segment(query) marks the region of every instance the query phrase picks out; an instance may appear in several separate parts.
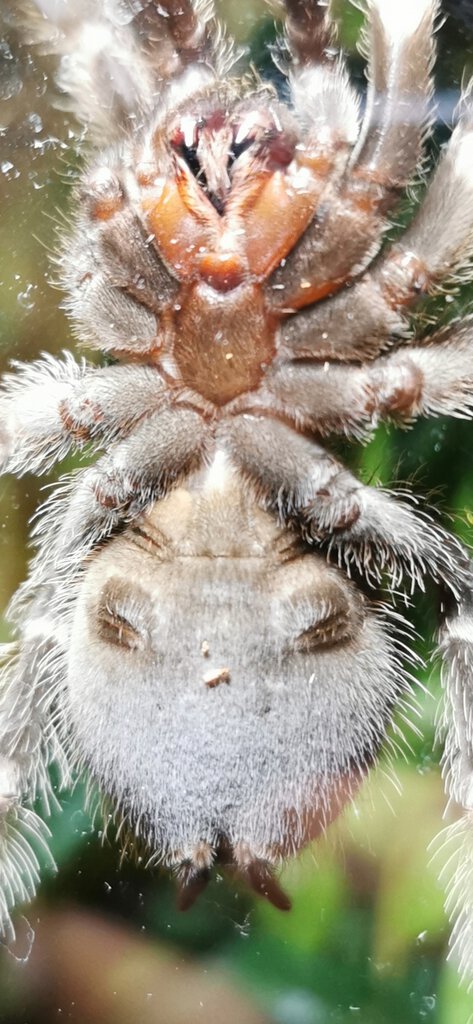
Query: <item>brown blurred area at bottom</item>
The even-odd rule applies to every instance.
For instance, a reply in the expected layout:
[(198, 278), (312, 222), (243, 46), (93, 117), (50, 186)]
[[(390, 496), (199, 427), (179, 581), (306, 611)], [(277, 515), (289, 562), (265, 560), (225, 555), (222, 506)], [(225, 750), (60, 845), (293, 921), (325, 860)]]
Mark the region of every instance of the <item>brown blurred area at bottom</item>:
[(216, 966), (196, 965), (178, 954), (173, 956), (168, 948), (131, 934), (128, 928), (87, 912), (70, 910), (41, 915), (26, 972), (23, 964), (17, 964), (12, 973), (16, 975), (13, 984), (21, 988), (26, 1014), (23, 1024), (44, 1024), (58, 1020), (72, 1021), (78, 1024), (187, 1024), (198, 1020), (210, 1024), (271, 1024), (270, 1019), (258, 1010), (249, 998), (241, 995)]

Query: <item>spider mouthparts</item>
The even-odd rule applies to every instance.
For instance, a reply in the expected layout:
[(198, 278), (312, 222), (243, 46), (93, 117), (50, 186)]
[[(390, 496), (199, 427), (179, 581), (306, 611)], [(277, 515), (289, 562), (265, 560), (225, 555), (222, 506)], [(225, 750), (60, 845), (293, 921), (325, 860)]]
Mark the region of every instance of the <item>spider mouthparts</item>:
[(238, 873), (254, 892), (263, 897), (277, 909), (281, 911), (289, 911), (292, 905), (290, 899), (277, 880), (274, 875), (274, 871), (267, 861), (260, 859), (256, 859), (243, 868), (242, 867)]
[[(222, 840), (217, 851), (217, 861), (227, 874), (244, 882), (247, 887), (265, 899), (280, 911), (290, 911), (292, 902), (275, 877), (274, 869), (268, 860), (246, 852), (243, 857), (240, 848), (244, 844), (237, 844), (233, 851)], [(186, 911), (192, 907), (209, 882), (211, 875), (211, 868), (209, 864), (202, 865), (202, 858), (196, 853), (195, 857), (188, 857), (179, 864), (176, 875), (177, 892), (176, 903), (178, 911)]]

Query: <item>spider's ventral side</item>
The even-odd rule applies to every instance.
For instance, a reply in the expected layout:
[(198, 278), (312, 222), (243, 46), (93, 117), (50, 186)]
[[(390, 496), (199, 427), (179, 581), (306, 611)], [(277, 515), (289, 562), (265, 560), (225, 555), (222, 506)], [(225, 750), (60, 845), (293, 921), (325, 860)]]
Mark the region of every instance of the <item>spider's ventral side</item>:
[(68, 309), (81, 342), (108, 354), (107, 366), (47, 356), (4, 377), (0, 403), (0, 448), (4, 472), (46, 472), (71, 449), (98, 448), (101, 456), (57, 487), (34, 526), (37, 555), (10, 609), (17, 642), (6, 647), (0, 694), (0, 919), (5, 936), (13, 935), (13, 905), (33, 895), (38, 873), (38, 845), (47, 843), (47, 829), (31, 802), (42, 797), (46, 812), (54, 797), (48, 769), (54, 763), (63, 782), (83, 771), (115, 805), (120, 834), (176, 873), (182, 907), (191, 904), (217, 860), (281, 908), (289, 906), (273, 869), (324, 829), (356, 792), (389, 732), (393, 709), (412, 700), (409, 658), (394, 597), (433, 578), (442, 589), (444, 616), (439, 643), (444, 662), (445, 777), (448, 794), (465, 808), (459, 866), (450, 894), (456, 951), (463, 972), (473, 974), (473, 861), (468, 842), (473, 805), (472, 574), (467, 551), (412, 500), (360, 482), (326, 447), (323, 439), (338, 434), (364, 441), (383, 418), (406, 425), (419, 416), (473, 414), (473, 324), (470, 318), (419, 338), (412, 319), (417, 301), (450, 281), (470, 278), (473, 252), (473, 95), (466, 89), (450, 141), (441, 154), (421, 204), (403, 236), (379, 252), (400, 196), (422, 167), (431, 114), (434, 21), (439, 10), (434, 0), (366, 0), (367, 99), (363, 115), (336, 47), (335, 29), (326, 2), (286, 0), (285, 33), (278, 58), (287, 72), (287, 104), (242, 66), (207, 3), (184, 0), (87, 2), (36, 0), (25, 19), (31, 39), (59, 54), (58, 84), (91, 137), (91, 157), (76, 190), (74, 224), (58, 258)]

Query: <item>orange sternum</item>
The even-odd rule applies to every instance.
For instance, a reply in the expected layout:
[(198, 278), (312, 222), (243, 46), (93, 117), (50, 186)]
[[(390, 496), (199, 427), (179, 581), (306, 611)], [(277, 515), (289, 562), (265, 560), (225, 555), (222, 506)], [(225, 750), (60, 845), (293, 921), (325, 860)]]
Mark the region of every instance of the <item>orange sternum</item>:
[(274, 354), (274, 338), (275, 326), (268, 318), (259, 286), (243, 285), (224, 294), (203, 283), (196, 283), (183, 291), (181, 308), (175, 313), (174, 327), (173, 358), (182, 383), (218, 406), (224, 405), (239, 395), (257, 387)]

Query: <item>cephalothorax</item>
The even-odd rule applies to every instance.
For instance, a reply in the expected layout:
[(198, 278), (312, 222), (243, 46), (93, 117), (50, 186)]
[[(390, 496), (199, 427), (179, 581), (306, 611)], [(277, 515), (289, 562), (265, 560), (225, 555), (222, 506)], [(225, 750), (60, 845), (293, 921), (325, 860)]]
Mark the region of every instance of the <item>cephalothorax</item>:
[[(0, 696), (0, 917), (7, 932), (13, 903), (33, 891), (36, 859), (27, 834), (45, 835), (40, 819), (22, 802), (51, 795), (48, 765), (85, 770), (114, 801), (131, 834), (146, 842), (151, 862), (172, 866), (179, 879), (183, 906), (192, 900), (218, 856), (280, 907), (288, 904), (272, 874), (274, 865), (324, 828), (356, 790), (385, 737), (393, 706), (410, 688), (394, 616), (380, 603), (379, 587), (390, 593), (433, 576), (447, 594), (442, 639), (446, 668), (446, 776), (449, 793), (469, 810), (473, 791), (471, 573), (468, 557), (457, 541), (406, 500), (360, 483), (323, 445), (324, 436), (339, 433), (363, 440), (384, 417), (404, 424), (421, 415), (470, 416), (473, 408), (473, 330), (469, 319), (416, 340), (407, 319), (417, 299), (454, 276), (466, 275), (473, 251), (473, 103), (466, 91), (454, 132), (434, 171), (428, 191), (406, 233), (378, 256), (390, 212), (420, 166), (429, 119), (436, 0), (367, 0), (368, 96), (364, 116), (335, 47), (333, 26), (325, 2), (286, 0), (285, 41), (290, 102), (240, 70), (206, 4), (172, 0), (75, 5), (37, 0), (29, 26), (62, 56), (59, 81), (98, 148), (77, 188), (74, 227), (58, 258), (70, 312), (82, 341), (109, 354), (111, 366), (46, 357), (5, 377), (0, 407), (3, 470), (45, 472), (72, 447), (94, 445), (103, 452), (95, 465), (82, 469), (45, 504), (36, 532), (38, 552), (11, 609), (18, 643), (6, 649)], [(466, 970), (473, 958), (471, 907), (463, 885), (456, 891), (458, 945)]]

